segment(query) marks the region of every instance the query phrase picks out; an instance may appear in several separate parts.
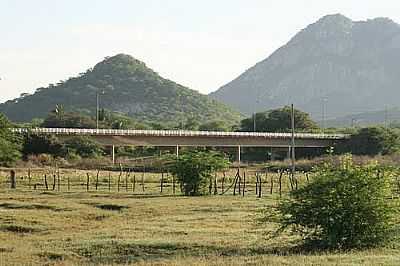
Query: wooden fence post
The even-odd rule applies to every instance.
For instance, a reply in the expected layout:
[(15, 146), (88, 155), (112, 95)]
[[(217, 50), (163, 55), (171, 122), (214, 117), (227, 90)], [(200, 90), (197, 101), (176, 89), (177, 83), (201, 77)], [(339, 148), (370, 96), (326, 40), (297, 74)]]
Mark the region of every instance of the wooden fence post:
[(56, 185), (56, 174), (53, 174), (53, 184), (52, 189), (54, 192)]
[(68, 174), (67, 181), (67, 188), (69, 192), (70, 190), (70, 177)]
[(163, 188), (164, 178), (164, 174), (163, 169), (161, 175), (160, 187), (160, 191), (161, 195), (163, 192)]
[(274, 182), (274, 176), (275, 175), (271, 174), (271, 181), (270, 194), (272, 195), (273, 194)]
[(280, 171), (279, 176), (279, 193), (281, 199), (282, 196), (282, 179), (283, 171)]
[(44, 177), (44, 181), (46, 190), (48, 190), (48, 184), (47, 180), (47, 176), (45, 173)]
[(244, 171), (243, 174), (243, 181), (242, 196), (244, 197), (245, 196), (246, 182), (246, 171)]
[(86, 173), (87, 177), (87, 181), (86, 186), (88, 192), (90, 188), (89, 189), (90, 181), (90, 177), (89, 173)]
[(110, 193), (111, 190), (111, 172), (109, 172), (108, 181), (108, 189)]
[(17, 184), (16, 183), (16, 172), (13, 170), (11, 170), (10, 173), (10, 177), (11, 189), (16, 189)]
[(145, 192), (145, 186), (144, 182), (146, 170), (145, 164), (143, 161), (143, 170), (142, 177), (141, 181), (142, 191)]
[(57, 171), (57, 189), (60, 193), (61, 188), (60, 179), (60, 172), (58, 168)]
[(221, 184), (221, 188), (223, 194), (224, 191), (224, 185), (226, 177), (226, 174), (224, 170), (223, 175), (222, 181)]
[(31, 170), (29, 167), (28, 172), (28, 184), (30, 190), (31, 188)]
[(125, 180), (126, 192), (128, 192), (129, 188), (129, 184), (128, 180), (131, 174), (131, 169), (128, 169), (127, 174), (126, 172)]
[(215, 173), (214, 184), (214, 195), (217, 195), (218, 193), (218, 178), (217, 173)]
[(97, 170), (96, 179), (95, 188), (96, 192), (98, 190), (99, 180), (99, 174), (100, 170)]
[(120, 168), (120, 173), (118, 177), (117, 188), (118, 193), (120, 190), (120, 184), (121, 178), (123, 171), (122, 164), (121, 163), (119, 164)]

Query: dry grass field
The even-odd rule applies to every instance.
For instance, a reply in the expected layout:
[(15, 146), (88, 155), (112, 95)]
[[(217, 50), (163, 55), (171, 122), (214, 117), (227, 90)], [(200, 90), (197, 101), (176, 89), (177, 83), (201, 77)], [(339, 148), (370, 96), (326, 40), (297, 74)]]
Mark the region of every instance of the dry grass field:
[[(400, 265), (400, 253), (398, 247), (392, 247), (360, 251), (330, 253), (320, 252), (309, 253), (300, 251), (293, 246), (294, 237), (284, 235), (270, 239), (268, 233), (276, 224), (259, 225), (255, 221), (261, 208), (273, 208), (280, 198), (276, 192), (272, 195), (266, 193), (261, 199), (257, 199), (251, 185), (245, 197), (233, 195), (197, 197), (190, 198), (171, 194), (170, 186), (162, 196), (158, 191), (158, 176), (149, 177), (145, 192), (139, 190), (135, 192), (122, 190), (116, 193), (115, 185), (110, 193), (105, 185), (97, 193), (92, 187), (86, 192), (85, 173), (63, 171), (64, 181), (67, 174), (77, 173), (76, 187), (67, 193), (64, 182), (61, 191), (44, 190), (43, 186), (34, 190), (26, 186), (20, 186), (13, 192), (6, 187), (7, 170), (0, 173), (1, 188), (0, 193), (0, 265), (190, 265)], [(48, 169), (37, 173), (38, 184), (43, 172), (52, 170)], [(19, 185), (27, 180), (18, 179)], [(266, 184), (265, 191), (270, 190)]]

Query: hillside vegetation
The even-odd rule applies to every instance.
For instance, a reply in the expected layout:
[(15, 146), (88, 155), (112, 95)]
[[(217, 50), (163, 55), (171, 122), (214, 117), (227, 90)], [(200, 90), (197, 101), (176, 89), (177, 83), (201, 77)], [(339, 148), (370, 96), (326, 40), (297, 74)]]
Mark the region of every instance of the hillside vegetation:
[(45, 88), (38, 88), (33, 95), (23, 95), (19, 98), (12, 100), (0, 105), (0, 112), (5, 113), (12, 121), (29, 121), (35, 118), (45, 118), (49, 112), (55, 109), (57, 105), (62, 106), (67, 111), (73, 111), (95, 115), (96, 105), (96, 95), (100, 93), (100, 107), (110, 111), (117, 112), (127, 115), (139, 121), (149, 122), (178, 123), (192, 117), (200, 123), (215, 120), (223, 120), (229, 123), (237, 122), (240, 118), (239, 113), (195, 91), (182, 86), (174, 82), (163, 78), (140, 61), (128, 55), (120, 54), (106, 59), (77, 77), (71, 78)]

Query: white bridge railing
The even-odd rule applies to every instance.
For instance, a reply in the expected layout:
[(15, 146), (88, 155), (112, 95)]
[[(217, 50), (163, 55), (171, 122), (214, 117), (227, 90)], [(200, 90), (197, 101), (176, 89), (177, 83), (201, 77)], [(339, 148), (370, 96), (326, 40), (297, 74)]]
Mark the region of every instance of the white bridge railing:
[[(34, 128), (30, 129), (26, 128), (15, 128), (11, 130), (16, 133), (25, 133), (30, 132), (39, 134), (58, 135), (71, 135), (94, 136), (141, 136), (164, 137), (211, 137), (234, 138), (255, 138), (284, 139), (291, 138), (291, 133), (277, 133), (255, 132), (227, 132), (205, 131), (196, 131), (174, 130), (128, 130), (106, 129), (82, 129), (60, 128)], [(336, 140), (348, 138), (348, 136), (344, 134), (324, 134), (302, 133), (296, 133), (294, 138), (301, 139), (316, 139)]]

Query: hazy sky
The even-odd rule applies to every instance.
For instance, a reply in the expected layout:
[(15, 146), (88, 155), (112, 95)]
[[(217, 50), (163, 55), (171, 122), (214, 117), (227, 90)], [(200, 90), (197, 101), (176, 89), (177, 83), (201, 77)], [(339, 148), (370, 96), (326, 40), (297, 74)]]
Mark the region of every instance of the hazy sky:
[(389, 17), (400, 23), (400, 0), (337, 0), (333, 1), (307, 0), (139, 0), (0, 0), (0, 102), (17, 97), (23, 92), (33, 92), (36, 88), (63, 80), (84, 71), (107, 56), (111, 56), (118, 53), (127, 53), (143, 61), (161, 75), (194, 89), (207, 93), (215, 90), (233, 79), (250, 67), (269, 56), (273, 51), (287, 42), (296, 33), (326, 14), (341, 13), (355, 20), (363, 20), (376, 17)]

